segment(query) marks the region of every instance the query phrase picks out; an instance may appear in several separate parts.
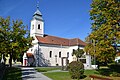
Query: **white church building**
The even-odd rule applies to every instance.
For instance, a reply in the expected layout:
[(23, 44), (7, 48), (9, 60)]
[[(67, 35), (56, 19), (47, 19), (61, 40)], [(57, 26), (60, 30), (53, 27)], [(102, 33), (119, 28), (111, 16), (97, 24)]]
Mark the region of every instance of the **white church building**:
[[(76, 58), (76, 57), (72, 55), (73, 50), (75, 50), (79, 48), (80, 49), (84, 49), (84, 48), (86, 44), (86, 43), (81, 40), (78, 38), (68, 39), (55, 36), (47, 35), (44, 33), (44, 20), (43, 20), (41, 12), (39, 11), (39, 7), (37, 7), (37, 9), (35, 13), (34, 12), (33, 17), (31, 21), (30, 34), (30, 36), (34, 38), (34, 40), (32, 42), (33, 46), (26, 52), (28, 53), (24, 53), (23, 60), (23, 66), (60, 66), (64, 65), (63, 66), (75, 60)], [(83, 55), (84, 57), (82, 58), (86, 60), (85, 63), (88, 66), (90, 66), (91, 62), (91, 60), (90, 56), (89, 56), (85, 54)]]

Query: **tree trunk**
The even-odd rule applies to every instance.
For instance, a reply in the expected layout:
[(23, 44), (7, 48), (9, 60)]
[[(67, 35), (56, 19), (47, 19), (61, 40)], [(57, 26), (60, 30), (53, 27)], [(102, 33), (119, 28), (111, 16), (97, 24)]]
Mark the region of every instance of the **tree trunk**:
[(10, 53), (10, 57), (9, 62), (10, 67), (12, 67), (12, 53)]
[(77, 60), (78, 62), (78, 58), (77, 56)]
[(98, 67), (97, 67), (99, 71), (100, 67), (100, 64), (98, 62)]
[(100, 62), (98, 61), (96, 61), (98, 71), (100, 68)]

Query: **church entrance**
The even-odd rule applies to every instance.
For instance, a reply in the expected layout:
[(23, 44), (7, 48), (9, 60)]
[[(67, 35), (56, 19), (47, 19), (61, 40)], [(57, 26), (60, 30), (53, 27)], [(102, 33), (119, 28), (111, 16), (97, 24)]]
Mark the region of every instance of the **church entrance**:
[(67, 70), (67, 69), (69, 62), (68, 57), (62, 57), (61, 59), (62, 63), (61, 61), (62, 65), (62, 70)]

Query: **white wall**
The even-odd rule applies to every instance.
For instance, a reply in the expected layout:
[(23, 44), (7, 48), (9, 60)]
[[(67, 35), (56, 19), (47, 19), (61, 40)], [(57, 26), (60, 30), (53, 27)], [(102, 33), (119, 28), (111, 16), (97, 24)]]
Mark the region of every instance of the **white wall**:
[[(61, 66), (61, 57), (68, 57), (67, 56), (68, 48), (67, 47), (65, 48), (59, 47), (61, 46), (57, 47), (51, 46), (49, 44), (49, 48), (48, 46), (40, 46), (41, 52), (44, 56), (45, 59), (49, 60), (51, 64), (49, 65), (52, 66), (56, 66), (57, 63), (59, 66)], [(50, 59), (50, 51), (52, 51), (52, 57)], [(59, 56), (59, 52), (61, 52), (61, 56), (60, 58)], [(57, 55), (57, 57), (54, 56)], [(56, 61), (57, 58), (57, 62)]]
[[(73, 60), (72, 53), (74, 48), (75, 50), (78, 49), (78, 46), (74, 46), (70, 47), (66, 46), (67, 47), (62, 46), (58, 46), (48, 45), (42, 45), (38, 48), (40, 48), (40, 52), (42, 53), (44, 58), (49, 61), (50, 61), (50, 66), (56, 66), (57, 63), (60, 67), (61, 65), (61, 57), (68, 57), (67, 56), (68, 51), (69, 53), (69, 57), (68, 58), (69, 62), (72, 62)], [(50, 59), (50, 51), (52, 51), (52, 56)], [(59, 56), (59, 52), (61, 52), (61, 56), (60, 58)], [(57, 61), (56, 63), (56, 59), (55, 55), (57, 55)], [(79, 48), (82, 49), (82, 47)]]

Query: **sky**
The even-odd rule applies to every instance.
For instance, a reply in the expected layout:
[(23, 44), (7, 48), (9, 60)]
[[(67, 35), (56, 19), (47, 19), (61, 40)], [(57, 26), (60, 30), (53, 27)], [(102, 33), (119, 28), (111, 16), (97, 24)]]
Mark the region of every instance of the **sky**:
[(30, 22), (32, 19), (32, 17), (37, 8), (36, 7), (38, 1), (39, 3), (39, 9), (42, 14), (44, 21), (45, 25), (44, 28), (45, 34), (66, 38), (79, 38), (84, 41), (85, 41), (85, 39), (91, 31), (90, 26), (91, 28), (91, 23), (92, 21), (90, 20), (89, 11), (91, 8), (90, 9), (90, 5), (92, 1), (93, 0), (0, 0), (0, 16), (1, 16), (5, 18), (9, 16), (10, 16), (11, 20), (22, 20), (24, 25), (28, 26), (30, 29)]

